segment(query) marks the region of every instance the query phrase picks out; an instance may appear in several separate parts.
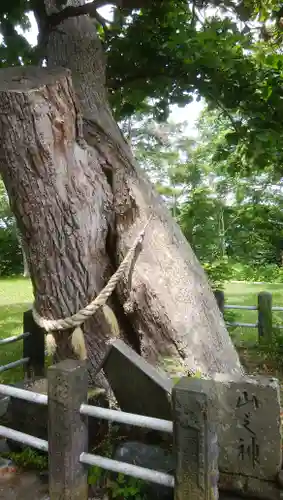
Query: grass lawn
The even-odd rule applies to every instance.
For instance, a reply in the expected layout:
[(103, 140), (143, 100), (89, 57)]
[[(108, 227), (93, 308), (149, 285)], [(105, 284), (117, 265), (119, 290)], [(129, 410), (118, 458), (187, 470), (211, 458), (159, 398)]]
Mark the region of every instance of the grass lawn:
[[(272, 293), (273, 301), (273, 306), (278, 306), (283, 307), (283, 285), (265, 284), (261, 285), (248, 283), (227, 283), (225, 289), (225, 303), (231, 305), (257, 305), (257, 296), (259, 292), (264, 291)], [(257, 328), (252, 328), (238, 327), (236, 328), (230, 329), (233, 340), (237, 343), (256, 342), (258, 338), (258, 333)], [(257, 311), (241, 310), (230, 310), (234, 316), (230, 321), (249, 323), (257, 323)], [(283, 326), (283, 312), (273, 311), (273, 325), (278, 325)]]
[[(23, 312), (29, 309), (33, 300), (32, 286), (30, 280), (21, 278), (0, 279), (0, 339), (23, 333)], [(0, 346), (0, 366), (16, 360), (22, 358), (22, 340), (12, 344)], [(17, 367), (6, 372), (0, 373), (0, 383), (8, 382), (11, 383), (23, 379), (23, 367)]]

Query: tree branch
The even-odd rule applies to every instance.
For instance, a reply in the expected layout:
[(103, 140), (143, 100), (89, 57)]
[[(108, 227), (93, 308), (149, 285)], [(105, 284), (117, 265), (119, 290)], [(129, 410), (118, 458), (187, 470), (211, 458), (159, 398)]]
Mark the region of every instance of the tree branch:
[(155, 4), (155, 5), (159, 3), (160, 3), (161, 5), (163, 0), (155, 0), (155, 2), (152, 0), (115, 0), (113, 3), (122, 9), (127, 9), (131, 10), (135, 9), (148, 8)]
[(235, 131), (239, 133), (240, 130), (238, 125), (234, 118), (227, 109), (216, 97), (211, 94), (209, 94), (210, 97), (217, 105), (222, 111), (224, 115), (228, 118), (231, 124)]
[[(48, 23), (49, 27), (54, 28), (65, 20), (72, 17), (77, 17), (83, 15), (89, 15), (98, 19), (102, 17), (97, 14), (97, 9), (109, 4), (109, 0), (93, 0), (92, 2), (85, 4), (77, 6), (68, 6), (62, 10), (58, 12), (51, 14), (48, 18)], [(128, 9), (130, 10), (150, 7), (152, 4), (152, 0), (114, 0), (110, 2), (121, 9)], [(161, 2), (163, 0), (157, 0), (157, 3)]]
[(62, 10), (54, 13), (48, 16), (48, 27), (53, 28), (57, 26), (67, 19), (73, 17), (77, 17), (83, 15), (89, 15), (97, 18), (97, 9), (106, 5), (109, 4), (109, 0), (94, 0), (90, 3), (77, 6), (68, 6)]

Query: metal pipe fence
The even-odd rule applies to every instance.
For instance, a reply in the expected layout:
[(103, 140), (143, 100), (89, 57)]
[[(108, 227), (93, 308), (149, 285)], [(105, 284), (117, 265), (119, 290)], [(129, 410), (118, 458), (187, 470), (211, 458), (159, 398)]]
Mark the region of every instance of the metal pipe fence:
[[(224, 309), (229, 309), (250, 310), (258, 310), (258, 306), (249, 306), (235, 305), (231, 305), (225, 304), (224, 307)], [(283, 308), (282, 309), (283, 311)]]
[[(28, 357), (24, 357), (20, 359), (9, 363), (5, 365), (0, 366), (0, 374), (11, 369), (28, 364), (30, 360), (30, 358)], [(8, 345), (19, 341), (27, 338), (31, 335), (28, 331), (23, 333), (15, 336), (5, 338), (0, 340), (0, 347), (4, 345)]]
[[(212, 484), (214, 476), (209, 468), (199, 473), (204, 475), (201, 482), (206, 485), (205, 491), (199, 489), (199, 476), (188, 477), (187, 468), (195, 469), (200, 460), (211, 465), (211, 445), (209, 440), (215, 439), (211, 432), (211, 423), (206, 417), (211, 410), (210, 387), (208, 381), (202, 381), (202, 388), (197, 387), (199, 392), (195, 392), (195, 384), (200, 382), (192, 378), (185, 378), (173, 387), (172, 404), (172, 414), (173, 422), (166, 420), (88, 405), (87, 400), (87, 366), (75, 360), (66, 360), (48, 368), (47, 374), (48, 384), (48, 396), (6, 385), (0, 384), (0, 394), (42, 405), (48, 406), (48, 441), (4, 426), (0, 424), (0, 436), (7, 438), (48, 453), (49, 473), (49, 494), (51, 500), (76, 500), (79, 496), (81, 500), (88, 500), (88, 466), (96, 466), (115, 473), (120, 473), (147, 481), (174, 488), (175, 499), (186, 500), (188, 492), (194, 497), (198, 491), (200, 500), (206, 500), (208, 493), (216, 485)], [(175, 475), (89, 453), (88, 448), (88, 416), (146, 428), (173, 435), (173, 448), (176, 459)], [(198, 422), (199, 430), (195, 438), (197, 453), (188, 454), (187, 444), (191, 431), (189, 423), (184, 429), (184, 418), (188, 404), (198, 412), (194, 421)], [(198, 405), (200, 394), (203, 402), (202, 406)], [(183, 478), (181, 484), (174, 477)], [(205, 403), (207, 410), (203, 411)]]
[(220, 311), (224, 314), (225, 310), (238, 310), (257, 311), (257, 322), (252, 323), (237, 321), (227, 321), (225, 322), (228, 327), (234, 327), (253, 328), (258, 329), (258, 340), (270, 342), (272, 340), (275, 330), (283, 329), (283, 325), (273, 324), (273, 312), (283, 312), (283, 307), (272, 305), (272, 294), (268, 292), (259, 292), (257, 300), (257, 305), (239, 305), (225, 304), (225, 296), (223, 291), (218, 290), (214, 292)]
[(29, 332), (25, 332), (25, 333), (17, 335), (18, 336), (13, 336), (2, 339), (0, 339), (0, 346), (3, 345), (10, 344), (16, 342), (25, 338), (26, 338), (31, 335)]
[[(96, 418), (105, 419), (109, 421), (116, 422), (139, 427), (163, 432), (171, 434), (173, 431), (173, 422), (161, 419), (128, 413), (110, 409), (103, 408), (85, 404), (82, 404), (80, 408), (81, 414)], [(0, 387), (0, 393), (1, 391), (1, 385)]]
[(16, 387), (0, 384), (0, 394), (11, 397), (24, 400), (30, 402), (37, 404), (46, 405), (48, 404), (48, 399), (47, 395), (34, 392)]
[[(169, 433), (173, 433), (173, 423), (169, 421), (115, 410), (82, 404), (79, 409), (80, 414), (107, 420)], [(89, 454), (84, 452), (80, 456), (80, 462), (90, 465), (95, 465), (116, 472), (121, 472), (138, 478), (155, 482), (165, 485), (172, 484), (173, 478), (166, 474), (140, 467), (134, 466), (121, 462), (109, 459), (101, 456)], [(0, 436), (13, 440), (40, 450), (48, 452), (48, 442), (38, 438), (0, 425)], [(43, 394), (33, 392), (15, 387), (0, 384), (0, 394), (20, 399), (37, 404), (48, 405), (48, 396)]]
[(140, 479), (147, 481), (153, 482), (161, 485), (173, 488), (175, 483), (174, 476), (164, 473), (146, 468), (114, 460), (104, 457), (87, 453), (82, 453), (80, 457), (80, 461), (85, 464), (91, 466), (97, 466), (110, 471), (127, 475)]
[(226, 325), (228, 326), (235, 327), (255, 328), (259, 327), (258, 326), (258, 323), (252, 323), (236, 322), (232, 322), (226, 321)]
[(32, 315), (32, 311), (28, 310), (23, 315), (23, 327), (24, 333), (5, 338), (0, 340), (0, 348), (23, 340), (23, 354), (22, 358), (0, 366), (0, 374), (16, 367), (23, 366), (25, 377), (29, 378), (33, 375), (44, 375), (45, 369), (45, 358), (47, 354), (45, 350), (45, 340), (44, 331), (37, 326), (34, 321)]
[(9, 439), (33, 448), (43, 451), (48, 452), (48, 443), (47, 441), (28, 434), (17, 431), (4, 426), (0, 425), (0, 436), (5, 437), (3, 438)]
[[(0, 384), (0, 395), (9, 398), (16, 398), (47, 407), (48, 429), (48, 441), (37, 437), (0, 425), (0, 436), (7, 438), (48, 453), (49, 459), (49, 487), (51, 500), (75, 500), (79, 496), (81, 500), (88, 500), (88, 477), (87, 466), (97, 466), (116, 473), (120, 473), (173, 488), (175, 497), (181, 500), (185, 500), (189, 491), (192, 497), (197, 496), (202, 500), (207, 499), (207, 492), (199, 490), (199, 478), (187, 475), (188, 461), (192, 462), (191, 467), (194, 471), (199, 461), (211, 464), (211, 446), (203, 443), (214, 434), (207, 428), (210, 424), (209, 419), (205, 418), (201, 432), (197, 433), (199, 456), (194, 453), (188, 453), (187, 444), (191, 436), (192, 429), (184, 425), (189, 399), (193, 408), (199, 408), (199, 404), (195, 404), (200, 394), (190, 389), (197, 379), (189, 378), (174, 386), (172, 398), (172, 412), (173, 420), (171, 421), (104, 408), (87, 404), (87, 370), (86, 365), (73, 360), (67, 360), (47, 369), (48, 387), (48, 395)], [(173, 451), (176, 458), (176, 468), (174, 476), (166, 473), (115, 460), (88, 452), (88, 417), (154, 430), (171, 435), (173, 439)], [(19, 365), (28, 366), (33, 375), (44, 373), (44, 332), (40, 331), (32, 322), (31, 312), (27, 311), (24, 316), (24, 333), (2, 341), (0, 347), (23, 339), (23, 358), (8, 364), (0, 368), (1, 372)], [(224, 293), (218, 291), (217, 301), (222, 313), (227, 309), (258, 311), (258, 323), (231, 322), (227, 325), (258, 328), (259, 338), (270, 339), (273, 332), (272, 317), (273, 311), (283, 312), (283, 307), (272, 307), (272, 295), (264, 292), (258, 295), (258, 306), (224, 305)], [(215, 475), (208, 469), (201, 472), (204, 476), (202, 482), (210, 490), (215, 486), (210, 483)], [(209, 381), (201, 380), (202, 388), (201, 397), (205, 396), (204, 386)], [(210, 405), (210, 386), (207, 385), (207, 405)], [(196, 420), (200, 423), (205, 411)], [(182, 481), (176, 480), (182, 476)]]
[[(55, 500), (74, 500), (79, 490), (81, 500), (87, 500), (87, 475), (86, 466), (97, 466), (116, 473), (121, 473), (174, 488), (175, 497), (183, 500), (183, 492), (195, 491), (201, 500), (206, 499), (205, 492), (203, 499), (196, 481), (189, 476), (187, 488), (179, 484), (172, 475), (101, 456), (88, 453), (88, 429), (87, 425), (88, 417), (149, 429), (173, 435), (174, 451), (176, 458), (175, 478), (181, 471), (182, 481), (186, 481), (188, 474), (182, 472), (184, 465), (183, 455), (195, 462), (201, 458), (187, 452), (185, 438), (180, 439), (184, 432), (184, 417), (188, 403), (188, 394), (193, 395), (189, 385), (194, 383), (194, 379), (186, 379), (188, 392), (184, 391), (184, 385), (180, 390), (184, 407), (180, 403), (180, 398), (174, 398), (174, 391), (178, 393), (178, 384), (174, 386), (172, 402), (173, 421), (171, 421), (104, 408), (87, 404), (87, 367), (73, 360), (68, 360), (49, 368), (47, 372), (48, 382), (48, 395), (0, 384), (0, 395), (10, 398), (16, 398), (48, 407), (48, 441), (4, 426), (0, 424), (0, 436), (7, 438), (48, 453), (49, 457), (49, 479), (50, 499)], [(20, 365), (28, 367), (27, 374), (32, 375), (44, 374), (45, 364), (44, 335), (33, 322), (31, 311), (24, 313), (24, 333), (1, 341), (0, 346), (23, 340), (23, 358), (0, 367), (0, 373)], [(250, 328), (258, 328), (259, 340), (264, 339), (270, 340), (273, 334), (272, 311), (283, 312), (283, 307), (272, 306), (272, 295), (262, 291), (258, 296), (258, 306), (225, 304), (224, 292), (216, 292), (216, 298), (222, 314), (227, 309), (258, 311), (258, 323), (227, 322), (227, 326), (240, 326)], [(203, 438), (209, 434), (203, 429), (200, 439), (199, 448), (202, 461), (204, 453), (209, 453), (209, 447), (203, 447)], [(211, 475), (207, 476), (204, 482), (210, 489)], [(211, 456), (205, 457), (209, 464)], [(204, 425), (208, 425), (207, 419)], [(62, 477), (68, 480), (62, 481)]]
[(29, 362), (29, 358), (22, 358), (13, 362), (11, 362), (5, 365), (0, 366), (0, 373), (2, 373), (16, 367), (24, 365), (28, 363)]

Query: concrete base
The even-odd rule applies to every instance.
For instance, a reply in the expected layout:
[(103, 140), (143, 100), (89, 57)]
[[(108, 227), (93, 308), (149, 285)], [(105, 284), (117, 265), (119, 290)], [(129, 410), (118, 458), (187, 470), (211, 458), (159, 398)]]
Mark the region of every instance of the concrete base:
[(270, 481), (265, 481), (250, 477), (242, 476), (234, 476), (226, 474), (220, 473), (219, 487), (221, 490), (223, 495), (227, 495), (230, 499), (230, 494), (246, 498), (255, 498), (263, 500), (283, 500), (283, 489), (280, 489), (279, 483), (277, 483), (275, 478), (274, 482)]
[(28, 500), (32, 499), (41, 500), (48, 498), (48, 487), (42, 483), (36, 474), (32, 473), (12, 473), (14, 474), (1, 475), (0, 490), (0, 500)]

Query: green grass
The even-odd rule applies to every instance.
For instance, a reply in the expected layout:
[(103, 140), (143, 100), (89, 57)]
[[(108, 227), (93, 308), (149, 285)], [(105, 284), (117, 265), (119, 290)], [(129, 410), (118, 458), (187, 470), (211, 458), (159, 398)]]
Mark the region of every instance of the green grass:
[[(23, 333), (23, 312), (30, 308), (33, 298), (32, 288), (30, 280), (21, 278), (0, 279), (0, 339)], [(21, 340), (12, 344), (0, 346), (0, 366), (16, 360), (22, 358), (22, 354), (23, 344)], [(11, 383), (23, 379), (23, 367), (17, 367), (0, 374), (0, 383)]]
[[(259, 292), (264, 291), (272, 293), (273, 301), (273, 306), (279, 306), (283, 307), (283, 285), (266, 284), (262, 285), (247, 283), (228, 283), (225, 287), (225, 303), (231, 305), (257, 305), (257, 297)], [(231, 329), (231, 331), (233, 340), (237, 343), (253, 343), (257, 341), (258, 337), (258, 333), (257, 328), (252, 328), (239, 327)], [(233, 310), (234, 319), (232, 321), (248, 323), (257, 323), (257, 311), (241, 310)], [(283, 312), (273, 311), (273, 325), (283, 325)]]

